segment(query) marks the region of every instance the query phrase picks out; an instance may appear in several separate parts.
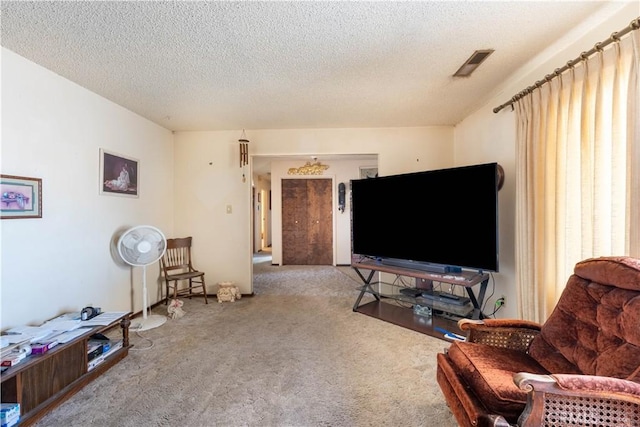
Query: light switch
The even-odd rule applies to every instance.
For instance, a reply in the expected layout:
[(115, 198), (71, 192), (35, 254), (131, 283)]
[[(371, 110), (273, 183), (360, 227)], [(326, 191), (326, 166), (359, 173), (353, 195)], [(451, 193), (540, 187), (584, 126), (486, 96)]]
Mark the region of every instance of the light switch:
[(226, 208), (226, 212), (227, 214), (231, 214), (232, 212), (232, 205), (227, 205)]

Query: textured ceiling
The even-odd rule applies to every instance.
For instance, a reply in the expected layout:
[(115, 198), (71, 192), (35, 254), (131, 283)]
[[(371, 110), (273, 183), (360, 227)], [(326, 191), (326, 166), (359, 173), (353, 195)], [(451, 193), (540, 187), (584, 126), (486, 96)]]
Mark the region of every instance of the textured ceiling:
[[(522, 1), (326, 2), (304, 1), (291, 2), (89, 1), (1, 1), (1, 45), (171, 130), (207, 130), (454, 125), (489, 99), (494, 89), (530, 58), (603, 6), (603, 1)], [(496, 49), (470, 78), (455, 78), (451, 76), (476, 49)]]

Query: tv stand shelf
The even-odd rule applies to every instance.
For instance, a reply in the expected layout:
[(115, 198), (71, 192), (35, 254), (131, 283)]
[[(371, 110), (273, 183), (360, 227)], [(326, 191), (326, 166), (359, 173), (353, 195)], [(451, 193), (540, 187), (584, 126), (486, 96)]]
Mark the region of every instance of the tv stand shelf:
[[(57, 345), (47, 352), (41, 355), (33, 355), (29, 356), (18, 364), (8, 369), (0, 375), (1, 383), (1, 402), (6, 403), (19, 403), (21, 415), (19, 425), (24, 426), (33, 424), (48, 412), (59, 405), (128, 355), (130, 345), (128, 331), (130, 323), (130, 313), (121, 316), (108, 325), (89, 328), (81, 335), (66, 343)], [(122, 329), (122, 347), (110, 353), (102, 362), (90, 370), (88, 362), (88, 339), (95, 334), (105, 332), (118, 326)]]
[[(458, 334), (457, 321), (455, 316), (445, 317), (434, 314), (430, 319), (413, 313), (412, 306), (420, 301), (415, 298), (394, 291), (407, 286), (376, 281), (372, 281), (375, 274), (381, 272), (423, 280), (427, 285), (425, 290), (432, 286), (433, 282), (445, 283), (455, 286), (461, 286), (465, 289), (473, 308), (468, 317), (475, 319), (483, 319), (482, 307), (489, 278), (489, 274), (465, 271), (458, 273), (435, 273), (418, 270), (386, 265), (373, 261), (354, 261), (351, 265), (364, 284), (353, 307), (353, 311), (374, 317), (423, 333), (441, 338), (444, 334), (436, 330), (442, 328)], [(365, 294), (372, 295), (376, 300), (361, 305), (362, 299)], [(394, 290), (391, 292), (381, 292), (373, 288), (376, 285), (382, 285)], [(477, 296), (472, 289), (479, 284), (479, 291)], [(384, 302), (385, 300), (396, 304), (391, 304)]]

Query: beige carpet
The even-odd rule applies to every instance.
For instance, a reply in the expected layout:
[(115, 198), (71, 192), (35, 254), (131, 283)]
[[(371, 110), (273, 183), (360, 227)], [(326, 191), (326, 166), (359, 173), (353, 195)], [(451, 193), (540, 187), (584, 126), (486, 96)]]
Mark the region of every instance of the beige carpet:
[[(267, 256), (254, 266), (255, 296), (220, 304), (213, 298), (207, 306), (202, 299), (184, 300), (185, 318), (169, 321), (161, 327), (130, 336), (134, 346), (128, 357), (41, 420), (36, 426), (423, 426), (454, 427), (456, 423), (447, 407), (435, 379), (436, 353), (448, 346), (447, 342), (393, 325), (352, 311), (360, 282), (349, 267), (274, 267)], [(162, 306), (154, 309), (154, 313), (165, 314)]]

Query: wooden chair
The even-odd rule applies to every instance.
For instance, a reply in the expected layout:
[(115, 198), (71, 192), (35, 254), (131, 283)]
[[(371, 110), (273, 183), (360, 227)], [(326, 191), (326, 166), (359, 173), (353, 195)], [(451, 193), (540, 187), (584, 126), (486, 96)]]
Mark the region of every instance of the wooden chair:
[[(170, 290), (173, 290), (173, 297), (175, 300), (179, 296), (186, 296), (190, 298), (195, 295), (202, 295), (208, 305), (204, 273), (195, 269), (192, 264), (191, 255), (192, 236), (183, 238), (167, 239), (167, 250), (161, 261), (162, 268), (166, 286), (165, 299), (167, 305), (170, 294)], [(188, 280), (188, 287), (179, 288), (179, 282)], [(202, 293), (194, 293), (192, 290), (202, 288)]]

